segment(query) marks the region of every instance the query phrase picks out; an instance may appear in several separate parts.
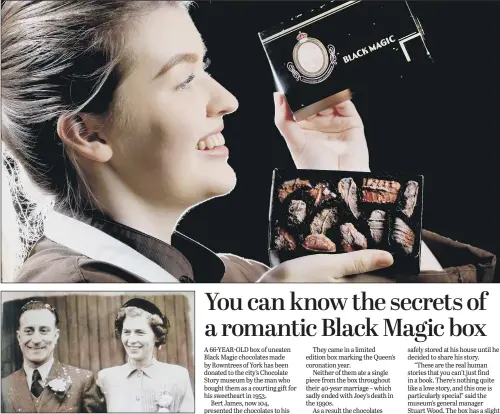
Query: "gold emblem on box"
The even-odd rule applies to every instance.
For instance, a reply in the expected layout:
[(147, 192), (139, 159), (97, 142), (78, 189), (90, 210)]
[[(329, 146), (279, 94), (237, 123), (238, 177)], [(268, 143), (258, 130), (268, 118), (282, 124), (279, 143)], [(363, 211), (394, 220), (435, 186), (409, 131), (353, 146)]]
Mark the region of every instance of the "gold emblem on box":
[(297, 36), (298, 41), (293, 50), (293, 62), (287, 64), (288, 69), (296, 80), (311, 84), (322, 82), (328, 78), (332, 72), (334, 67), (337, 63), (337, 60), (334, 46), (329, 44), (326, 48), (321, 41), (315, 38), (308, 37), (307, 33), (300, 32)]

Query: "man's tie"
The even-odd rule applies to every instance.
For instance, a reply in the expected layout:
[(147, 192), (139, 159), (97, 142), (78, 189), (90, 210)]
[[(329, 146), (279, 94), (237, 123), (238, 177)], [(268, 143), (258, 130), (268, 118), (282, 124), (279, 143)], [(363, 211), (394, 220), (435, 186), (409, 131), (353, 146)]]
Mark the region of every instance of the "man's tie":
[(38, 382), (42, 380), (41, 375), (38, 370), (35, 369), (33, 373), (32, 379), (31, 392), (37, 399), (41, 394), (43, 390), (43, 386)]

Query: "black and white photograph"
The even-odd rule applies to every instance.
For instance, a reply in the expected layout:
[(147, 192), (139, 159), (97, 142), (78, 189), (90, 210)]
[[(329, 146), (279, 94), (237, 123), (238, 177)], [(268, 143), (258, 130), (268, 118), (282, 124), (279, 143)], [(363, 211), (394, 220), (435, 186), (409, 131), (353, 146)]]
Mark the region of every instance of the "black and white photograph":
[(77, 413), (104, 412), (161, 412), (194, 413), (194, 292), (165, 293), (89, 292), (2, 292), (2, 354), (2, 412), (73, 412)]

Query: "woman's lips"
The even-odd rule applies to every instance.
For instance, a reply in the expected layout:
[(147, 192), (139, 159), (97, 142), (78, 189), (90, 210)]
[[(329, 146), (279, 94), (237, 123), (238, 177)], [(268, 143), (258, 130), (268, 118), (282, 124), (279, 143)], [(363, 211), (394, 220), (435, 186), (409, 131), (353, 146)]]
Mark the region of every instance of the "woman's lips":
[(221, 157), (226, 157), (229, 155), (229, 151), (227, 147), (225, 146), (219, 146), (209, 150), (207, 149), (202, 151), (202, 153), (208, 155), (208, 156)]

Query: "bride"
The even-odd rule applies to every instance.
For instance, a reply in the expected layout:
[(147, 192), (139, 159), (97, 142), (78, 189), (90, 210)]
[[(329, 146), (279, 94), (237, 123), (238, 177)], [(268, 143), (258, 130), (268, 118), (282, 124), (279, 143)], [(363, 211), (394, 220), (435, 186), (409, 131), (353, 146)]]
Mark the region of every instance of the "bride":
[(194, 412), (194, 399), (189, 374), (186, 368), (179, 366), (158, 361), (155, 356), (156, 350), (166, 342), (169, 326), (168, 320), (154, 304), (144, 299), (134, 298), (125, 303), (118, 311), (115, 321), (115, 330), (117, 335), (121, 340), (129, 361), (123, 365), (101, 370), (98, 375), (97, 382), (105, 396), (108, 412)]

